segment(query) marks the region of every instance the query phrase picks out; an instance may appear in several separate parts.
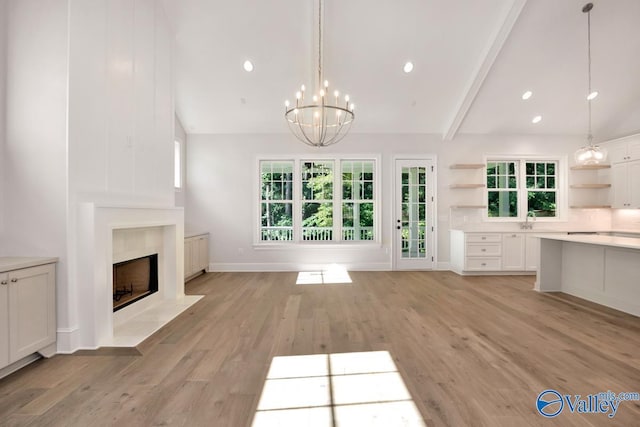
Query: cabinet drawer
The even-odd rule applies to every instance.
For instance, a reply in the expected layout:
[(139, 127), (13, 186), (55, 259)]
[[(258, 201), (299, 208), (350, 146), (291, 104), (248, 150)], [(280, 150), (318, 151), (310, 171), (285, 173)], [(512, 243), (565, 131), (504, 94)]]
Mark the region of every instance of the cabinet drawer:
[(487, 242), (501, 242), (502, 238), (502, 234), (498, 233), (482, 233), (474, 234), (468, 233), (465, 234), (466, 238), (466, 242), (480, 243)]
[(499, 271), (501, 268), (501, 259), (498, 257), (476, 257), (472, 258), (466, 258), (466, 270), (476, 270)]
[(496, 256), (501, 254), (501, 247), (502, 247), (500, 243), (468, 243), (466, 246), (466, 256)]

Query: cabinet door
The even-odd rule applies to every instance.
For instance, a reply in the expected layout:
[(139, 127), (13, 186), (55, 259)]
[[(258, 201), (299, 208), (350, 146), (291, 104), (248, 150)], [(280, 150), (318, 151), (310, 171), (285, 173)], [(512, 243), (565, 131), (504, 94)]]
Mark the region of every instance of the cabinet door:
[(198, 239), (197, 243), (198, 247), (198, 267), (197, 272), (202, 270), (207, 271), (208, 269), (209, 258), (208, 254), (209, 250), (209, 240), (207, 236), (203, 236)]
[(9, 275), (9, 333), (10, 343), (9, 347), (10, 364), (55, 342), (56, 337), (55, 318), (55, 264), (49, 264), (41, 266), (12, 271)]
[(628, 208), (640, 208), (640, 160), (628, 163), (628, 175), (627, 179), (628, 195)]
[(640, 137), (636, 137), (636, 140), (630, 141), (628, 144), (628, 159), (631, 160), (640, 160)]
[(526, 236), (525, 241), (525, 270), (530, 271), (536, 271), (539, 261), (540, 239), (536, 237), (530, 236)]
[(612, 165), (612, 171), (611, 175), (612, 179), (612, 208), (626, 208), (628, 201), (628, 163), (621, 163)]
[(606, 147), (608, 150), (608, 154), (610, 162), (614, 164), (627, 161), (628, 146), (626, 142), (616, 142)]
[(0, 368), (9, 365), (9, 315), (8, 310), (9, 306), (8, 297), (8, 273), (0, 273)]
[(184, 277), (186, 278), (193, 274), (192, 268), (193, 248), (192, 239), (185, 239), (184, 246)]
[(502, 266), (502, 270), (517, 270), (521, 271), (525, 269), (525, 264), (524, 260), (525, 256), (525, 236), (522, 234), (503, 234)]

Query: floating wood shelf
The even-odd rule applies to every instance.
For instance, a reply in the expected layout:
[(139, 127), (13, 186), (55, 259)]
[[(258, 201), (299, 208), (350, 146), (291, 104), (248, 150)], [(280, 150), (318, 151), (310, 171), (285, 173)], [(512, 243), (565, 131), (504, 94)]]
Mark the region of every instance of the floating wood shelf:
[(485, 165), (483, 164), (452, 164), (451, 166), (450, 164), (450, 169), (480, 169), (485, 167)]
[(575, 165), (577, 166), (573, 166), (569, 169), (574, 170), (596, 170), (607, 169), (611, 168), (611, 165)]
[(453, 208), (459, 208), (478, 209), (483, 209), (488, 207), (485, 205), (454, 205), (450, 207)]
[(575, 184), (570, 186), (570, 188), (577, 189), (602, 189), (611, 187), (611, 184)]
[(470, 189), (479, 188), (483, 188), (486, 186), (483, 184), (453, 184), (449, 186), (452, 189)]
[(611, 208), (611, 206), (609, 205), (572, 205), (574, 206), (570, 206), (570, 208), (575, 209), (602, 209)]

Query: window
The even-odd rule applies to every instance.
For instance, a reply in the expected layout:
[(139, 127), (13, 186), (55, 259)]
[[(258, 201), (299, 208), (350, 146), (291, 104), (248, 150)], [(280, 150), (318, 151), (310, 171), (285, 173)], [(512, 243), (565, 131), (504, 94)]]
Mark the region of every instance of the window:
[(260, 161), (261, 183), (261, 216), (260, 239), (264, 241), (293, 241), (293, 161)]
[(509, 159), (502, 160), (489, 159), (487, 163), (486, 175), (487, 197), (487, 217), (492, 218), (512, 218), (516, 220), (521, 220), (528, 216), (536, 217), (559, 218), (560, 214), (559, 204), (560, 198), (558, 185), (559, 181), (559, 160), (545, 159), (521, 159), (517, 160)]
[(356, 161), (346, 160), (341, 162), (342, 184), (342, 240), (374, 240), (374, 169), (375, 165), (373, 161)]
[(369, 159), (319, 159), (281, 160), (260, 160), (260, 220), (258, 240), (264, 242), (286, 241), (291, 242), (338, 242), (373, 241), (377, 239), (376, 226), (377, 222), (376, 197), (376, 161)]
[(333, 182), (334, 178), (333, 171), (333, 161), (303, 161), (302, 166), (302, 240), (327, 241), (333, 240)]
[(174, 143), (174, 188), (178, 189), (182, 188), (182, 152), (181, 145), (180, 141), (175, 140)]

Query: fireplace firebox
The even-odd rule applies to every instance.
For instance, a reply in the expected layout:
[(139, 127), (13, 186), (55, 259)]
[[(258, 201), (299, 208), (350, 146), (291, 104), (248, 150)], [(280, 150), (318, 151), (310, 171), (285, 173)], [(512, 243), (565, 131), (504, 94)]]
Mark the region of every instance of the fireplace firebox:
[(117, 311), (137, 301), (158, 291), (158, 253), (147, 256), (133, 259), (113, 264), (113, 312)]

